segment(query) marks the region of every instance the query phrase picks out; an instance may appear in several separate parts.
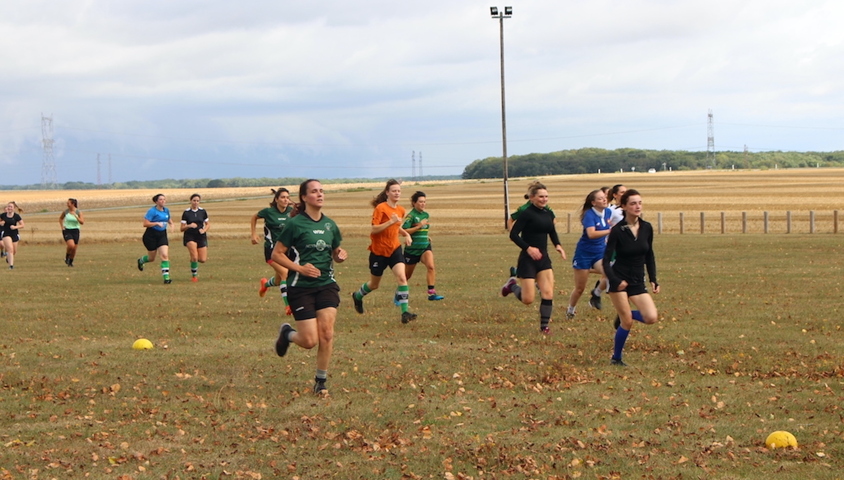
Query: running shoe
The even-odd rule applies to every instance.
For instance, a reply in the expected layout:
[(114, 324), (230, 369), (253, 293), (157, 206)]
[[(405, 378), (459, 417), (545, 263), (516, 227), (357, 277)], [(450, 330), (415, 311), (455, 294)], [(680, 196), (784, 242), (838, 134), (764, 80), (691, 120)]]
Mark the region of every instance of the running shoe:
[(443, 300), (444, 298), (444, 296), (436, 294), (437, 293), (433, 293), (428, 295), (428, 300), (431, 301), (436, 301)]
[(400, 306), (400, 296), (398, 291), (396, 291), (394, 295), (393, 301), (395, 306)]
[(266, 278), (262, 278), (260, 281), (259, 294), (260, 298), (265, 296), (267, 291), (268, 291), (268, 287), (266, 286), (267, 280)]
[(194, 276), (193, 276), (191, 280), (193, 283), (197, 283), (198, 281), (198, 277)]
[(620, 359), (617, 359), (613, 358), (610, 363), (611, 365), (616, 366), (623, 367), (627, 367), (628, 365)]
[(593, 308), (599, 310), (603, 309), (602, 308), (601, 297), (600, 295), (595, 295), (594, 292), (593, 292), (589, 301), (589, 305)]
[(282, 357), (286, 355), (290, 342), (288, 338), (288, 333), (295, 331), (288, 323), (285, 323), (281, 326), (278, 337), (275, 343), (275, 350), (278, 356)]
[(168, 278), (166, 279), (164, 279), (163, 283), (166, 284), (171, 284), (172, 282), (172, 280)]
[(414, 313), (408, 312), (403, 312), (401, 318), (401, 323), (406, 324), (416, 319), (417, 317), (418, 316)]
[(512, 287), (516, 285), (517, 281), (515, 277), (510, 277), (506, 283), (502, 286), (501, 291), (502, 296), (506, 297), (507, 296), (511, 293), (512, 293)]
[(293, 314), (293, 312), (290, 306), (289, 305), (285, 305), (285, 314), (289, 316)]
[(357, 295), (353, 292), (352, 295), (354, 306), (355, 311), (359, 314), (364, 314), (363, 299), (358, 299)]
[(511, 266), (510, 268), (509, 266), (510, 276), (513, 277), (517, 277), (517, 268), (513, 266)]
[(566, 312), (566, 318), (567, 320), (571, 320), (575, 317), (576, 313), (576, 307), (568, 306)]
[(141, 257), (137, 261), (137, 267), (139, 271), (144, 271), (144, 263)]
[(314, 394), (322, 396), (329, 394), (328, 390), (326, 386), (326, 379), (315, 378), (315, 383), (313, 389)]
[(550, 334), (550, 327), (546, 326), (544, 327), (540, 327), (540, 331), (541, 333), (546, 335)]

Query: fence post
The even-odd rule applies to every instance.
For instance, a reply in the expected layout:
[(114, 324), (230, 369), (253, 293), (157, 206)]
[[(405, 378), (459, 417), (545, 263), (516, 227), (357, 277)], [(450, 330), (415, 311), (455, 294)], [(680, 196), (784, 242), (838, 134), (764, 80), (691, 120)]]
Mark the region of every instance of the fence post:
[(683, 234), (684, 232), (684, 214), (685, 213), (681, 212), (679, 214), (679, 228), (680, 234)]
[(700, 233), (703, 234), (705, 233), (705, 212), (701, 212), (700, 215)]
[(742, 233), (747, 233), (747, 212), (742, 212)]
[(810, 210), (809, 215), (809, 224), (810, 222), (809, 229), (809, 233), (811, 234), (815, 233), (815, 212)]
[(833, 213), (833, 233), (838, 233), (838, 210), (834, 210)]
[(792, 220), (791, 211), (787, 211), (786, 216), (786, 233), (790, 234), (792, 230)]
[(663, 230), (663, 219), (662, 212), (659, 212), (657, 216), (658, 228), (658, 233), (661, 234)]
[(763, 232), (766, 234), (770, 233), (769, 232), (769, 212), (764, 210), (763, 215)]
[(721, 212), (721, 217), (720, 215), (721, 221), (721, 233), (724, 234), (726, 233), (726, 227), (725, 212)]
[(569, 213), (567, 215), (567, 228), (566, 232), (568, 235), (571, 231), (571, 219), (572, 215), (573, 214)]

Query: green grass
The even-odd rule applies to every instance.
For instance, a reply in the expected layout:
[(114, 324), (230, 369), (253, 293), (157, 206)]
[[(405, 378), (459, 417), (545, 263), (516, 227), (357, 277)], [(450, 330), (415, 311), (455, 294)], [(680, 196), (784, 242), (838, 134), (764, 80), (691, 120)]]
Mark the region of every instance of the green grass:
[[(213, 240), (208, 263), (200, 267), (200, 283), (190, 284), (186, 250), (172, 242), (173, 285), (163, 286), (156, 263), (138, 273), (134, 260), (144, 252), (139, 242), (82, 244), (74, 269), (62, 265), (62, 245), (23, 245), (14, 271), (0, 270), (3, 286), (0, 355), (0, 478), (283, 478), (404, 479), (427, 478), (705, 478), (709, 479), (840, 478), (844, 463), (844, 344), (841, 340), (842, 236), (816, 235), (661, 235), (655, 240), (662, 294), (655, 296), (661, 321), (653, 326), (636, 325), (625, 349), (628, 369), (610, 368), (612, 311), (606, 297), (604, 310), (596, 313), (582, 298), (576, 319), (566, 322), (563, 311), (572, 282), (568, 262), (556, 261), (557, 294), (551, 336), (538, 334), (538, 309), (497, 294), (518, 251), (503, 235), (439, 235), (435, 245), (441, 303), (423, 300), (424, 267), (411, 279), (411, 306), (420, 319), (404, 326), (390, 298), (395, 282), (385, 277), (382, 289), (366, 297), (366, 315), (356, 315), (347, 296), (367, 278), (365, 238), (347, 238), (350, 260), (337, 268), (342, 297), (329, 382), (331, 397), (322, 399), (310, 394), (316, 354), (293, 346), (286, 357), (278, 358), (271, 349), (280, 323), (287, 321), (276, 293), (258, 298), (256, 281), (269, 273), (260, 248), (242, 240)], [(774, 430), (790, 430), (801, 444), (797, 451), (766, 451), (762, 442)], [(134, 339), (149, 338), (157, 348), (149, 351), (131, 350)], [(577, 236), (565, 235), (563, 243), (571, 255)]]

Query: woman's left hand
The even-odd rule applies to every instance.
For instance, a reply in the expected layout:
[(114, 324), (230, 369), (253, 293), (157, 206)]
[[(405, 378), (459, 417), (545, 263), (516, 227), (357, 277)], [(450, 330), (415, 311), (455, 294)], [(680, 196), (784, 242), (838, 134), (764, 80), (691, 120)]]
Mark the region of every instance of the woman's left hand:
[(560, 245), (556, 245), (556, 249), (561, 255), (563, 259), (566, 259), (566, 254), (562, 246)]
[(527, 248), (526, 252), (533, 260), (537, 261), (542, 259), (542, 255), (541, 251), (537, 248), (532, 246)]
[(335, 253), (334, 260), (339, 263), (341, 263), (346, 260), (348, 256), (346, 251), (343, 249), (338, 247)]
[(656, 294), (660, 293), (660, 287), (658, 284), (651, 282), (652, 288), (653, 293)]

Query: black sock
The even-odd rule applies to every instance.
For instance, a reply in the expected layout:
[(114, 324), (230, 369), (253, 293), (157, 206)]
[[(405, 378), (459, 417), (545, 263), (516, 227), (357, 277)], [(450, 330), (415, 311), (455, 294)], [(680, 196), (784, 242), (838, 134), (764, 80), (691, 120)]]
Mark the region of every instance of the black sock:
[(542, 299), (540, 306), (540, 326), (543, 330), (548, 327), (553, 309), (553, 300), (549, 299)]

